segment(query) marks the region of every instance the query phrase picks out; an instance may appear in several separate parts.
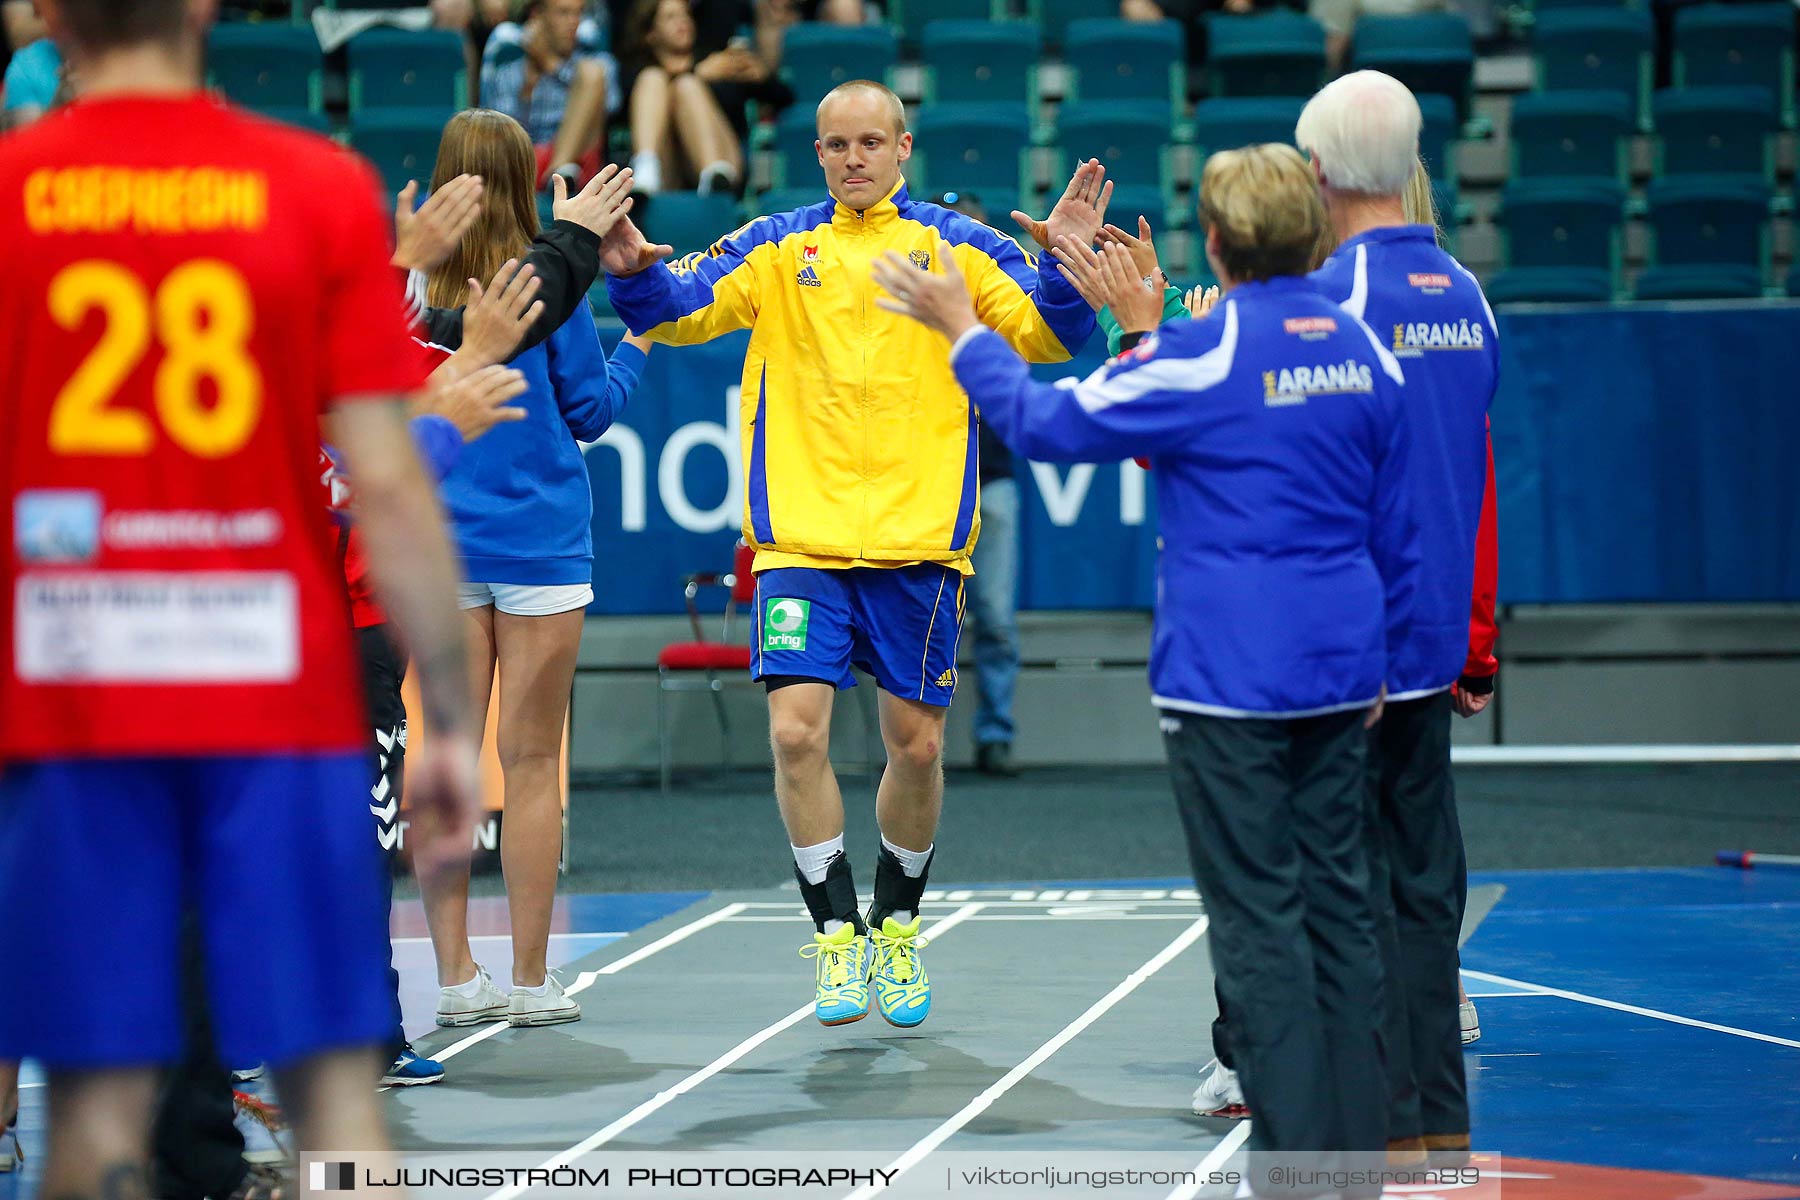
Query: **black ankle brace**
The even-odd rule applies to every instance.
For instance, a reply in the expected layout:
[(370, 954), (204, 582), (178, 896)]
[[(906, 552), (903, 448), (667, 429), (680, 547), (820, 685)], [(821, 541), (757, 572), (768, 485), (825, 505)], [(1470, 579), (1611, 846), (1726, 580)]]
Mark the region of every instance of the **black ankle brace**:
[(826, 922), (834, 920), (845, 921), (854, 926), (859, 934), (866, 934), (867, 930), (858, 911), (858, 899), (850, 865), (844, 854), (840, 851), (830, 860), (825, 880), (816, 884), (808, 882), (796, 865), (795, 872), (803, 899), (818, 930), (824, 933)]
[(878, 853), (874, 897), (866, 920), (870, 928), (878, 930), (887, 916), (897, 912), (918, 912), (931, 864), (935, 859), (935, 849), (925, 863), (925, 868), (916, 879), (907, 876), (899, 859), (883, 846)]

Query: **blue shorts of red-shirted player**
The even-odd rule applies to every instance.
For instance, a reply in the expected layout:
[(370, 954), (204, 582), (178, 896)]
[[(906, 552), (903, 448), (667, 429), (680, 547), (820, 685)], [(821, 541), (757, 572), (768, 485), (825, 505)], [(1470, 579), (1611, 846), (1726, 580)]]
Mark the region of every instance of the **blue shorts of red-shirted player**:
[(184, 908), (192, 904), (202, 924), (214, 1034), (225, 1061), (285, 1066), (328, 1050), (385, 1043), (392, 1035), (393, 1001), (387, 980), (381, 857), (369, 832), (367, 758), (352, 753), (290, 756), (108, 759), (13, 763), (0, 770), (0, 911), (8, 915), (8, 950), (40, 980), (81, 980), (47, 1004), (42, 988), (0, 988), (0, 1059), (36, 1058), (50, 1068), (96, 1068), (172, 1061), (183, 1052), (178, 946)]
[(816, 679), (844, 689), (856, 685), (851, 667), (860, 667), (874, 677), (881, 689), (902, 698), (947, 708), (956, 684), (956, 653), (964, 606), (964, 576), (954, 567), (934, 562), (896, 568), (776, 568), (758, 574), (751, 642), (753, 678), (792, 676)]

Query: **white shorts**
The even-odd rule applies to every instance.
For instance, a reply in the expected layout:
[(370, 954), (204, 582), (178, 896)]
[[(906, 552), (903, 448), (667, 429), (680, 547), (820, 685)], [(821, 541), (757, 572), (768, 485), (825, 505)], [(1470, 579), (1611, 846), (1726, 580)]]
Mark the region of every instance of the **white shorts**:
[(460, 609), (468, 610), (491, 605), (501, 613), (524, 616), (548, 616), (585, 608), (594, 601), (594, 592), (590, 584), (540, 585), (465, 583), (459, 586), (458, 604)]

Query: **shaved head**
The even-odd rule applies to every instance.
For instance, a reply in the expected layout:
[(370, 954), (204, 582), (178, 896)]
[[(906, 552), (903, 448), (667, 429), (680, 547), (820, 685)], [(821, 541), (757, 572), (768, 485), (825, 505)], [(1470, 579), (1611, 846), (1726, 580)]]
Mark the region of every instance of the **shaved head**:
[(906, 131), (904, 106), (897, 94), (881, 83), (869, 80), (852, 80), (839, 85), (822, 98), (817, 110), (817, 127), (822, 133), (828, 116), (828, 110), (839, 104), (847, 101), (878, 102), (886, 108), (891, 119), (893, 135), (897, 138)]

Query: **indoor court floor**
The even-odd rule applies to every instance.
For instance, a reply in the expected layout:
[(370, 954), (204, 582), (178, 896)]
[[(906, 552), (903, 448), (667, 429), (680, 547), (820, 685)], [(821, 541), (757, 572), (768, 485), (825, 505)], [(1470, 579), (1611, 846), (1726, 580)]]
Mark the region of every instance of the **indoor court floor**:
[[(582, 1022), (543, 1029), (436, 1029), (430, 952), (417, 902), (402, 904), (394, 923), (409, 1031), (422, 1051), (446, 1061), (447, 1081), (386, 1096), (398, 1143), (423, 1163), (439, 1151), (496, 1150), (508, 1165), (613, 1164), (616, 1184), (625, 1165), (835, 1163), (902, 1171), (886, 1193), (845, 1184), (756, 1195), (1046, 1195), (1053, 1189), (968, 1185), (958, 1173), (987, 1163), (1200, 1172), (1195, 1181), (1105, 1188), (1109, 1196), (1228, 1197), (1235, 1189), (1201, 1182), (1230, 1163), (1248, 1126), (1191, 1116), (1188, 1105), (1214, 1009), (1202, 910), (1185, 880), (1160, 879), (947, 886), (926, 894), (934, 1011), (922, 1029), (903, 1032), (873, 1016), (847, 1028), (823, 1029), (811, 1018), (811, 965), (796, 957), (810, 930), (793, 889), (571, 896), (559, 904), (552, 960), (586, 1007)], [(1489, 872), (1472, 875), (1464, 983), (1480, 1008), (1483, 1038), (1467, 1052), (1477, 1160), (1489, 1177), (1463, 1195), (1531, 1200), (1775, 1200), (1800, 1196), (1800, 871), (1658, 868)], [(28, 1071), (23, 1107), (27, 1172), (0, 1178), (0, 1200), (29, 1196), (42, 1147), (42, 1081)], [(501, 979), (508, 967), (503, 900), (475, 901), (476, 955)], [(432, 1192), (510, 1200), (520, 1188)], [(753, 1194), (665, 1187), (661, 1195)], [(1389, 1194), (1423, 1196), (1456, 1190), (1407, 1188)]]

